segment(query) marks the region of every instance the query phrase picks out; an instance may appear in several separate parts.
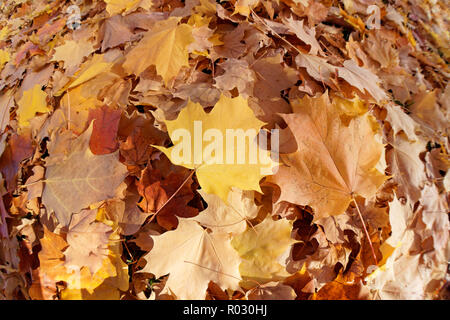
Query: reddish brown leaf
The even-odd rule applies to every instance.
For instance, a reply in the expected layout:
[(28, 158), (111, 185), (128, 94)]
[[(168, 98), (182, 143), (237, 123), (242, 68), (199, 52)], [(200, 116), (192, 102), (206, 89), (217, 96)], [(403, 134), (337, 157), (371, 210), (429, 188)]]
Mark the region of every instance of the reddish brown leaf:
[(89, 145), (93, 154), (100, 155), (112, 153), (118, 149), (117, 135), (121, 114), (121, 110), (112, 109), (107, 106), (103, 106), (100, 108), (90, 110), (87, 123), (94, 121), (92, 134)]

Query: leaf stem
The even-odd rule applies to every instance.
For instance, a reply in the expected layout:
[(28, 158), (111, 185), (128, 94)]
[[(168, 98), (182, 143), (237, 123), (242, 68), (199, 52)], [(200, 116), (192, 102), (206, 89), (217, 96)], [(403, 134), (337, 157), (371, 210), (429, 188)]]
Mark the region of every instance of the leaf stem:
[(375, 265), (379, 265), (378, 264), (374, 248), (365, 223), (361, 212), (357, 203), (354, 197), (352, 197), (352, 199), (355, 204), (358, 214), (363, 226), (364, 231), (369, 243), (373, 257), (374, 261), (375, 261)]
[(145, 224), (150, 223), (154, 220), (157, 215), (177, 194), (187, 182), (193, 175), (195, 172), (195, 170), (192, 170), (185, 180), (183, 182), (178, 188), (168, 199), (153, 215)]

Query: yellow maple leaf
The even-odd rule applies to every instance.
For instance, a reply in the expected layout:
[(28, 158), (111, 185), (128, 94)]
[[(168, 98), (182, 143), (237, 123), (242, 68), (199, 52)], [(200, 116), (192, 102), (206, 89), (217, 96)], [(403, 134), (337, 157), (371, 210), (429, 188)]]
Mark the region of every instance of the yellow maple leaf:
[(29, 120), (33, 118), (37, 113), (45, 113), (51, 111), (46, 102), (47, 94), (41, 90), (41, 86), (37, 83), (33, 88), (24, 92), (22, 97), (18, 102), (18, 107), (17, 111), (18, 119), (19, 126), (24, 127), (29, 126)]
[[(270, 153), (259, 148), (255, 141), (260, 129), (265, 123), (257, 119), (248, 105), (247, 100), (239, 96), (235, 98), (229, 98), (222, 95), (211, 112), (207, 114), (200, 104), (189, 101), (187, 105), (180, 113), (176, 120), (165, 121), (169, 134), (175, 145), (169, 148), (157, 147), (168, 156), (172, 163), (196, 170), (198, 180), (203, 190), (207, 193), (217, 194), (224, 202), (228, 204), (228, 195), (232, 187), (236, 187), (242, 190), (254, 190), (262, 193), (258, 182), (266, 175), (272, 174), (272, 168), (276, 165), (270, 157)], [(202, 143), (203, 138), (211, 142), (207, 144)]]
[(139, 7), (140, 7), (146, 10), (149, 10), (152, 5), (152, 1), (150, 0), (104, 0), (104, 1), (107, 5), (106, 9), (109, 14), (112, 15), (123, 13), (127, 13), (135, 10)]
[(95, 77), (104, 72), (109, 71), (113, 64), (112, 62), (105, 61), (103, 55), (94, 55), (91, 61), (84, 64), (84, 68), (81, 71), (77, 76), (75, 81), (72, 82), (68, 88), (73, 88)]
[(177, 75), (183, 66), (189, 66), (188, 59), (189, 56), (187, 46), (194, 41), (192, 34), (192, 26), (185, 24), (178, 24), (179, 18), (171, 18), (157, 23), (147, 34), (127, 55), (123, 66), (125, 70), (138, 76), (151, 65), (155, 65), (157, 73), (162, 77), (166, 85)]
[[(275, 221), (269, 215), (264, 221), (252, 228), (249, 228), (243, 233), (233, 237), (231, 244), (243, 260), (239, 267), (240, 274), (244, 280), (252, 280), (261, 283), (272, 281), (278, 281), (290, 275), (279, 261), (295, 241), (291, 238), (292, 222), (286, 219), (282, 219)], [(250, 281), (240, 284), (244, 287), (253, 287), (255, 284)]]
[(64, 87), (54, 94), (54, 96), (59, 96), (69, 89), (74, 88), (100, 75), (109, 71), (115, 62), (106, 61), (105, 55), (99, 54), (95, 54), (92, 59), (87, 61), (81, 66), (79, 70)]
[(233, 14), (239, 13), (240, 14), (247, 17), (250, 15), (251, 10), (259, 4), (260, 0), (237, 0), (235, 6), (235, 10)]
[(1, 69), (5, 63), (7, 63), (11, 58), (11, 57), (8, 51), (0, 49), (0, 71)]

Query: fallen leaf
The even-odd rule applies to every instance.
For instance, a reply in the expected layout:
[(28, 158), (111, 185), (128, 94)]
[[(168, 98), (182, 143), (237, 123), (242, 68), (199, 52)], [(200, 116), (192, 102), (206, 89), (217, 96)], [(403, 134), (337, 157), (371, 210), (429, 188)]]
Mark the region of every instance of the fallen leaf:
[(117, 134), (121, 114), (120, 110), (113, 109), (103, 105), (101, 108), (94, 109), (90, 109), (87, 123), (93, 122), (93, 129), (89, 144), (90, 149), (94, 155), (102, 155), (112, 153), (118, 149)]
[(249, 67), (248, 63), (244, 60), (240, 60), (231, 58), (226, 61), (218, 65), (225, 70), (224, 74), (215, 78), (215, 87), (223, 91), (228, 90), (232, 90), (233, 88), (237, 88), (240, 95), (246, 98), (252, 95), (253, 91), (253, 83), (255, 79), (255, 75), (253, 71)]
[(229, 233), (235, 235), (244, 232), (247, 227), (247, 221), (256, 218), (259, 208), (255, 205), (252, 191), (244, 191), (234, 188), (228, 195), (228, 204), (225, 204), (218, 196), (211, 194), (207, 194), (200, 190), (199, 192), (202, 197), (207, 203), (208, 207), (193, 219), (198, 222), (203, 226), (215, 231)]
[(380, 79), (373, 73), (369, 70), (365, 68), (359, 66), (352, 60), (347, 60), (343, 62), (343, 67), (338, 68), (338, 72), (339, 76), (345, 80), (350, 84), (355, 87), (362, 92), (366, 91), (378, 102), (380, 102), (387, 99), (387, 96), (383, 89), (379, 87)]
[(289, 286), (281, 283), (275, 282), (270, 282), (257, 287), (250, 290), (246, 293), (247, 300), (294, 300), (296, 297), (295, 291)]
[(386, 177), (375, 169), (376, 165), (380, 158), (383, 146), (374, 137), (374, 126), (370, 116), (366, 114), (351, 120), (348, 126), (344, 125), (340, 119), (334, 102), (330, 102), (328, 94), (315, 98), (306, 97), (295, 102), (294, 107), (295, 114), (282, 115), (293, 133), (298, 146), (297, 152), (286, 155), (285, 159), (287, 166), (280, 166), (278, 173), (268, 179), (281, 186), (281, 195), (278, 201), (286, 201), (297, 204), (311, 206), (315, 212), (314, 218), (318, 219), (332, 215), (339, 215), (346, 210), (352, 198), (356, 194), (368, 198), (373, 196)]
[(89, 143), (93, 128), (92, 123), (87, 130), (79, 137), (72, 144), (70, 152), (65, 159), (57, 163), (47, 166), (45, 178), (45, 186), (42, 196), (42, 200), (48, 210), (53, 211), (61, 224), (65, 226), (69, 225), (72, 214), (77, 212), (93, 203), (115, 197), (115, 190), (123, 180), (127, 174), (126, 167), (118, 161), (118, 151), (110, 154), (97, 156), (92, 153), (89, 148)]
[(69, 247), (64, 251), (65, 261), (64, 265), (66, 269), (71, 270), (80, 269), (86, 266), (93, 275), (102, 267), (103, 260), (108, 258), (108, 250), (107, 243), (112, 232), (112, 228), (100, 222), (95, 221), (97, 213), (97, 210), (84, 210), (79, 213), (74, 215), (68, 227), (67, 240)]
[[(200, 137), (195, 137), (194, 126), (196, 121), (202, 123), (202, 130), (214, 129), (221, 134), (222, 144), (220, 144), (220, 137), (216, 138), (219, 142), (218, 150), (223, 149), (222, 158), (229, 153), (234, 159), (238, 159), (238, 152), (245, 156), (243, 164), (234, 164), (237, 160), (232, 161), (232, 164), (226, 164), (224, 159), (213, 160), (209, 158), (219, 156), (210, 154), (215, 150), (208, 150), (208, 146), (215, 145), (217, 141), (213, 141), (202, 149), (196, 150), (193, 143), (188, 140), (190, 155), (174, 158), (174, 150), (179, 152), (180, 146), (176, 146), (170, 148), (158, 147), (174, 164), (183, 166), (190, 169), (195, 169), (200, 186), (207, 193), (213, 193), (217, 195), (226, 203), (232, 186), (244, 190), (253, 190), (261, 192), (259, 182), (266, 170), (268, 175), (274, 165), (267, 152), (260, 150), (264, 160), (258, 159), (254, 165), (250, 161), (249, 151), (259, 130), (265, 124), (254, 117), (252, 110), (248, 106), (247, 101), (241, 97), (229, 98), (222, 95), (213, 110), (206, 114), (201, 105), (190, 102), (180, 113), (176, 120), (165, 121), (170, 137), (178, 129), (183, 129), (193, 134), (195, 140)], [(245, 131), (253, 129), (248, 136), (249, 143), (238, 147), (238, 143), (233, 143), (232, 149), (222, 140), (229, 129), (241, 130)], [(245, 150), (239, 149), (244, 146)]]
[(159, 236), (152, 236), (154, 243), (153, 249), (144, 257), (148, 264), (141, 271), (153, 273), (158, 278), (164, 275), (169, 274), (163, 293), (173, 293), (178, 299), (204, 299), (209, 281), (213, 281), (224, 289), (237, 289), (240, 278), (238, 267), (241, 259), (231, 246), (229, 236), (224, 233), (210, 233), (204, 229), (195, 221), (188, 219), (179, 219), (179, 224), (176, 230), (166, 232)]
[(68, 40), (62, 45), (55, 48), (55, 52), (53, 56), (52, 61), (63, 61), (65, 69), (71, 73), (75, 72), (77, 67), (82, 63), (84, 58), (92, 53), (95, 50), (91, 42), (85, 41), (81, 41)]
[(19, 120), (19, 126), (25, 127), (29, 125), (29, 120), (33, 118), (37, 113), (45, 113), (51, 111), (47, 104), (47, 94), (41, 90), (41, 85), (35, 85), (33, 88), (24, 92), (20, 100), (17, 102), (18, 106), (17, 112)]
[(166, 86), (178, 73), (183, 66), (188, 66), (188, 55), (187, 46), (193, 42), (192, 31), (192, 27), (186, 24), (178, 24), (179, 20), (175, 18), (170, 18), (168, 20), (156, 23), (152, 29), (126, 56), (123, 66), (125, 70), (138, 76), (142, 74), (150, 65), (155, 65), (158, 75), (162, 76)]
[(291, 222), (285, 219), (274, 221), (269, 215), (265, 220), (252, 228), (248, 228), (244, 233), (234, 236), (231, 243), (242, 259), (242, 261), (239, 267), (240, 274), (245, 282), (240, 286), (247, 287), (254, 287), (255, 283), (266, 283), (272, 281), (279, 281), (290, 275), (285, 269), (283, 257), (295, 241), (291, 236), (292, 226)]

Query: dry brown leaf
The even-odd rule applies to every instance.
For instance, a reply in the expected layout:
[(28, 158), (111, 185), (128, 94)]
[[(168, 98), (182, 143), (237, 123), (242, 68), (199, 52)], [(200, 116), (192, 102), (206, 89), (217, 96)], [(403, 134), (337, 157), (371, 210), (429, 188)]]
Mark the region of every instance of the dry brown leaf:
[(375, 169), (376, 165), (380, 158), (383, 147), (374, 137), (375, 133), (374, 123), (370, 116), (366, 115), (352, 119), (347, 127), (343, 124), (336, 110), (334, 103), (329, 101), (329, 95), (325, 94), (317, 98), (306, 97), (295, 102), (294, 107), (295, 114), (282, 115), (294, 135), (298, 146), (298, 152), (284, 156), (286, 165), (279, 168), (279, 172), (268, 180), (281, 186), (281, 195), (278, 201), (286, 201), (302, 205), (310, 205), (315, 211), (315, 219), (333, 215), (338, 215), (344, 212), (355, 195), (360, 195), (367, 198), (374, 196), (378, 188), (384, 181), (386, 177)]

